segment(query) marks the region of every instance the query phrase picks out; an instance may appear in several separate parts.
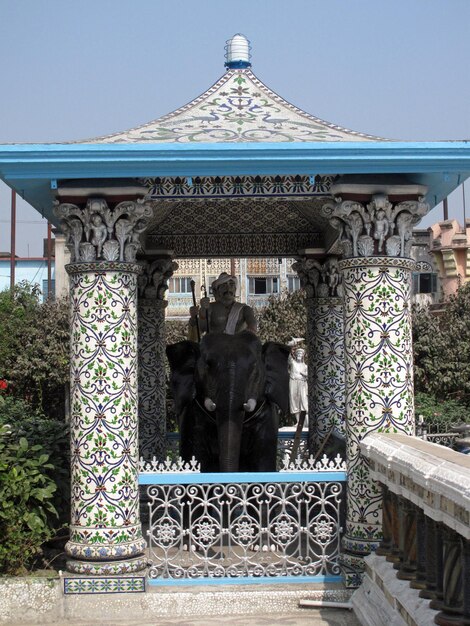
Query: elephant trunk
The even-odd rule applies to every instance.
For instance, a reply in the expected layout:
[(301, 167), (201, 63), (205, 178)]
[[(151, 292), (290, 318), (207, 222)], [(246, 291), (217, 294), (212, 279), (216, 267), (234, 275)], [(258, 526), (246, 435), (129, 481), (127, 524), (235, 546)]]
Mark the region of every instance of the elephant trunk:
[(242, 415), (236, 420), (230, 418), (219, 425), (219, 460), (221, 472), (237, 472), (239, 469), (239, 464), (241, 437), (241, 428), (240, 423), (244, 416)]
[(244, 416), (243, 401), (243, 390), (244, 386), (242, 381), (237, 381), (237, 377), (234, 363), (229, 369), (228, 377), (229, 381), (228, 392), (223, 403), (217, 402), (218, 424), (219, 456), (220, 472), (237, 472), (239, 469), (239, 464), (241, 440)]

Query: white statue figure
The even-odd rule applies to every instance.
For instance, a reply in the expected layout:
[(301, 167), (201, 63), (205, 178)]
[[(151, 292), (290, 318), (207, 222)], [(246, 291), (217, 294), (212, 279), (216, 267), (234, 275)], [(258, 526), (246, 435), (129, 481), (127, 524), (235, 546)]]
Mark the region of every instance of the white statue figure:
[(308, 368), (304, 361), (305, 349), (297, 347), (292, 350), (288, 360), (289, 379), (289, 399), (290, 411), (296, 418), (297, 425), (302, 413), (306, 415), (308, 411), (308, 384), (307, 380)]
[(378, 240), (378, 252), (381, 253), (383, 252), (383, 247), (386, 237), (388, 236), (390, 227), (384, 209), (379, 209), (376, 214), (375, 225), (374, 239)]
[(102, 247), (107, 238), (108, 232), (107, 228), (102, 218), (99, 214), (95, 213), (91, 219), (91, 223), (88, 228), (91, 233), (91, 243), (95, 246), (97, 251), (96, 256), (99, 260), (101, 257)]

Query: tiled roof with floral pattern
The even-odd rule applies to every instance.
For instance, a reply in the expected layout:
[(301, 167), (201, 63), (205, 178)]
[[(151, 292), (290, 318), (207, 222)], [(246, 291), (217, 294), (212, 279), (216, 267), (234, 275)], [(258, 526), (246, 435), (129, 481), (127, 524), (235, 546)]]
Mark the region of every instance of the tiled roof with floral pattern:
[(138, 127), (122, 132), (96, 138), (78, 143), (143, 143), (147, 142), (170, 143), (268, 142), (378, 141), (384, 139), (349, 130), (314, 117), (291, 104), (272, 91), (257, 78), (249, 68), (242, 69), (229, 69), (214, 85), (201, 95), (186, 105), (158, 119)]

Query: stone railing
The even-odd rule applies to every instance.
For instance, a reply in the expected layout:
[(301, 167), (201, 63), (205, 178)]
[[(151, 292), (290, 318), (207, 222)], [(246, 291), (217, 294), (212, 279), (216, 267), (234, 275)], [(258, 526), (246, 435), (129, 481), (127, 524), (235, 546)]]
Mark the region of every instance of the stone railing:
[[(400, 614), (406, 624), (470, 624), (470, 457), (432, 443), (404, 435), (370, 434), (361, 443), (361, 454), (368, 459), (372, 478), (383, 486), (383, 540), (375, 555), (366, 558), (366, 575), (364, 580), (369, 606), (371, 597), (384, 595), (376, 604), (382, 620), (388, 603), (396, 615)], [(360, 606), (361, 590), (356, 601)]]

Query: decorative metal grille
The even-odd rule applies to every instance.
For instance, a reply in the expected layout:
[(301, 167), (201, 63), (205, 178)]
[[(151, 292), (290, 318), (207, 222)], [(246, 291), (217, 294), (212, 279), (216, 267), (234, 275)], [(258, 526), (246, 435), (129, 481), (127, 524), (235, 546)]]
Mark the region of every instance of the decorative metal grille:
[(149, 571), (149, 578), (166, 581), (192, 579), (239, 579), (243, 583), (253, 579), (283, 577), (286, 581), (294, 579), (336, 580), (339, 575), (340, 538), (345, 472), (304, 472), (297, 474), (208, 474), (146, 475), (142, 482), (153, 484), (147, 488), (149, 515), (148, 539), (152, 564)]
[(452, 448), (456, 441), (461, 437), (461, 433), (449, 433), (435, 433), (419, 435), (421, 439), (447, 447)]
[[(277, 461), (277, 469), (281, 469), (285, 458), (291, 456), (295, 435), (295, 431), (287, 432), (289, 431), (279, 431), (278, 436)], [(299, 443), (299, 447), (297, 451), (296, 458), (305, 459), (309, 456), (308, 443), (308, 431), (306, 430), (301, 433), (301, 437)]]

